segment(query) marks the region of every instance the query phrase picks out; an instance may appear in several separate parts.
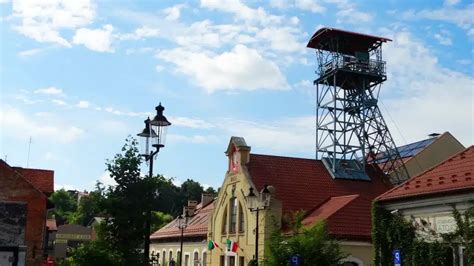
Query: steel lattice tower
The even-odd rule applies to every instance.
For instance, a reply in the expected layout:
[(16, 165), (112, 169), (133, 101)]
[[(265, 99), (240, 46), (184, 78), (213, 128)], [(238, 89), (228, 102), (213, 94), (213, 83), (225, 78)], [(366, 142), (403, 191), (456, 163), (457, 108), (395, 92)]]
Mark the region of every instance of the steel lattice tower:
[(405, 180), (409, 177), (403, 162), (378, 106), (378, 98), (381, 85), (386, 79), (386, 64), (382, 59), (382, 43), (390, 41), (386, 38), (367, 35), (329, 28), (323, 28), (314, 33), (307, 46), (316, 50), (318, 64), (316, 72), (319, 76), (315, 81), (317, 110), (316, 115), (316, 157), (321, 159), (334, 178), (371, 180), (365, 172), (370, 168), (380, 171), (389, 177), (392, 184), (397, 184)]

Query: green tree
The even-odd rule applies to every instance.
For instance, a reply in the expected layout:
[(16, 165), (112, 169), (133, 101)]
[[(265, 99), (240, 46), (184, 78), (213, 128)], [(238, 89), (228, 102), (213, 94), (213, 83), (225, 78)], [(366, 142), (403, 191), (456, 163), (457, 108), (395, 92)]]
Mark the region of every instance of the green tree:
[(213, 187), (209, 187), (203, 192), (210, 194), (216, 195), (217, 193), (217, 192)]
[(339, 244), (328, 235), (325, 222), (321, 221), (310, 227), (304, 227), (301, 222), (303, 217), (302, 213), (296, 213), (291, 223), (292, 232), (290, 236), (283, 234), (279, 227), (272, 235), (269, 244), (270, 255), (265, 260), (265, 265), (274, 266), (285, 266), (289, 264), (289, 259), (291, 255), (300, 255), (301, 265), (341, 265), (341, 260), (347, 256), (341, 250)]
[(70, 260), (69, 265), (80, 266), (107, 266), (124, 265), (122, 261), (122, 257), (112, 248), (103, 241), (97, 240), (83, 244), (76, 249), (73, 253), (71, 261)]
[(180, 190), (180, 194), (182, 205), (186, 205), (188, 200), (195, 200), (199, 201), (201, 200), (201, 196), (204, 191), (204, 189), (202, 185), (198, 182), (191, 179), (187, 179), (186, 181), (181, 184)]
[(89, 193), (89, 195), (81, 198), (78, 208), (75, 214), (75, 219), (71, 222), (85, 226), (91, 221), (93, 217), (99, 216), (103, 216), (104, 211), (102, 209), (102, 202), (104, 199), (104, 193), (105, 189), (103, 185), (99, 182), (97, 182), (95, 190)]
[(76, 211), (77, 207), (77, 202), (65, 189), (61, 189), (54, 192), (50, 197), (50, 201), (54, 203), (55, 207), (53, 212), (52, 212), (55, 218), (58, 225), (64, 224), (68, 222), (68, 218), (72, 213)]
[(153, 211), (155, 212), (152, 212), (151, 227), (151, 231), (152, 233), (158, 230), (173, 220), (173, 216), (170, 216), (172, 215), (157, 211)]
[(113, 160), (108, 160), (106, 164), (111, 177), (116, 181), (117, 185), (108, 189), (107, 193), (107, 200), (103, 201), (102, 207), (109, 219), (106, 219), (103, 237), (106, 242), (113, 246), (123, 260), (125, 265), (139, 265), (143, 263), (142, 256), (139, 251), (143, 246), (145, 235), (144, 225), (147, 211), (152, 208), (155, 202), (152, 202), (154, 193), (157, 189), (157, 180), (153, 177), (141, 177), (140, 172), (140, 165), (142, 160), (137, 147), (137, 142), (134, 138), (128, 137), (122, 149), (122, 152), (116, 155)]

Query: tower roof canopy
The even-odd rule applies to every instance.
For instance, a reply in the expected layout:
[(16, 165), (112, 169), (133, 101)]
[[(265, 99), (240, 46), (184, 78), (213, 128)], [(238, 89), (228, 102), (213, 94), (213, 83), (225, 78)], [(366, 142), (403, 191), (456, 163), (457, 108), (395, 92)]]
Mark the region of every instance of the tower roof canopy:
[[(370, 51), (378, 47), (383, 42), (391, 41), (391, 39), (376, 36), (353, 32), (332, 28), (323, 27), (314, 33), (307, 45), (308, 48), (320, 49), (322, 50), (338, 52), (345, 54), (350, 54), (352, 55), (356, 52)], [(339, 45), (337, 46), (327, 40), (335, 39), (337, 37)]]

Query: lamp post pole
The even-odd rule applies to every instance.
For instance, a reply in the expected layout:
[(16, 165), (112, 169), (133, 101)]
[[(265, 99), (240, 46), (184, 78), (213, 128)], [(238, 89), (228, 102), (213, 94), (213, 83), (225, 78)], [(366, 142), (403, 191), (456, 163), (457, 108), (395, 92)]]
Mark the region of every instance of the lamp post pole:
[(255, 239), (255, 253), (254, 257), (253, 266), (258, 266), (258, 256), (259, 234), (259, 212), (265, 209), (270, 206), (270, 201), (271, 195), (267, 185), (265, 185), (261, 192), (258, 192), (258, 197), (254, 192), (252, 187), (250, 187), (248, 195), (246, 196), (246, 200), (248, 208), (251, 212), (256, 212), (256, 218)]
[(180, 251), (179, 266), (183, 265), (182, 264), (183, 248), (184, 231), (187, 226), (187, 217), (188, 219), (187, 211), (185, 211), (184, 218), (182, 214), (178, 216), (178, 226), (181, 230), (180, 247)]
[[(149, 178), (153, 178), (153, 162), (155, 157), (158, 153), (164, 146), (167, 128), (171, 124), (163, 114), (165, 108), (160, 104), (155, 107), (157, 114), (151, 121), (148, 117), (145, 121), (145, 128), (136, 136), (140, 137), (141, 146), (143, 150), (141, 154), (149, 164)], [(153, 200), (155, 197), (154, 193), (146, 194), (150, 204), (147, 204), (148, 208), (145, 214), (145, 228), (144, 251), (144, 261), (145, 265), (149, 265), (149, 257), (151, 226), (151, 215)], [(155, 149), (153, 150), (150, 149), (150, 144)]]

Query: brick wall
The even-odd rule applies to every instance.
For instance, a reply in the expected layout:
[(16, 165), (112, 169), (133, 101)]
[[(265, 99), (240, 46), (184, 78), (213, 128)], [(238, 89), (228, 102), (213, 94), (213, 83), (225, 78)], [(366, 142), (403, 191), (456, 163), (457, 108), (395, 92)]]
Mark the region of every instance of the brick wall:
[(47, 197), (40, 191), (30, 183), (21, 175), (10, 167), (5, 162), (0, 161), (0, 190), (0, 201), (4, 201), (23, 202), (27, 203), (27, 218), (25, 234), (25, 243), (27, 247), (27, 253), (26, 266), (37, 266), (41, 265), (42, 259), (44, 235), (45, 234), (46, 212)]

